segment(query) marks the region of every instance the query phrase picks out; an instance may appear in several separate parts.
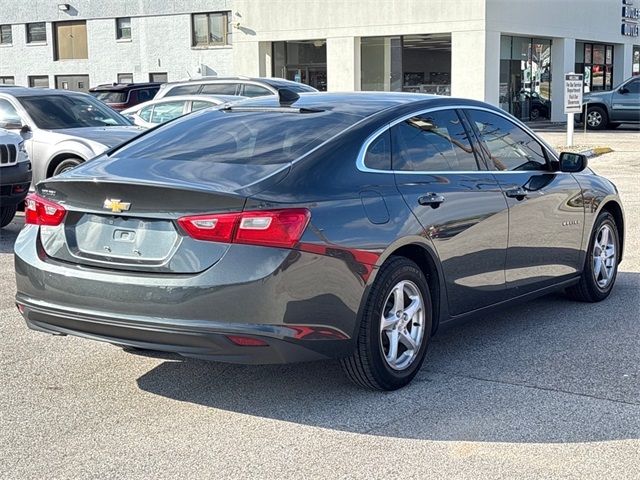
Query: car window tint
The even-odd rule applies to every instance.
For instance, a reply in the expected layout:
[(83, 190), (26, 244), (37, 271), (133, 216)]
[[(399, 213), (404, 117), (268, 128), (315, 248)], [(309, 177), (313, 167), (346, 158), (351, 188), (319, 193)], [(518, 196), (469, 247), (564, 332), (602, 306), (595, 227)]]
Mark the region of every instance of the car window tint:
[(200, 94), (216, 94), (235, 95), (236, 93), (237, 84), (227, 83), (217, 83), (213, 84), (204, 84)]
[(369, 146), (365, 154), (364, 163), (367, 168), (379, 170), (391, 170), (391, 149), (390, 132), (387, 130), (375, 139)]
[(633, 81), (628, 83), (625, 87), (627, 89), (628, 93), (633, 93), (635, 94), (640, 93), (640, 80), (635, 80)]
[(504, 117), (485, 111), (469, 109), (467, 112), (477, 128), (490, 164), (498, 170), (546, 170), (546, 158), (542, 146), (534, 138), (521, 128)]
[(258, 85), (248, 84), (244, 84), (244, 91), (243, 96), (250, 97), (254, 97), (270, 95), (273, 93), (266, 88)]
[(391, 130), (393, 149), (393, 170), (412, 171), (476, 171), (478, 167), (474, 153), (467, 134), (457, 113), (453, 110), (443, 110), (415, 116), (394, 126)]
[(0, 99), (0, 127), (9, 124), (21, 124), (22, 122), (20, 117), (13, 105), (9, 101), (5, 99)]
[(191, 111), (193, 112), (207, 108), (209, 108), (215, 105), (214, 103), (203, 101), (193, 101)]
[(154, 106), (150, 122), (157, 124), (163, 123), (183, 115), (183, 112), (185, 101), (172, 101), (174, 102), (169, 102), (157, 104)]
[(298, 158), (360, 120), (360, 116), (328, 111), (302, 114), (296, 113), (241, 111), (208, 109), (178, 119), (147, 134), (115, 151), (113, 155), (143, 159), (148, 158), (160, 161), (186, 161), (201, 162), (204, 169), (208, 163), (266, 165), (285, 164)]
[(139, 117), (143, 119), (144, 121), (149, 122), (150, 120), (153, 108), (153, 105), (150, 105), (141, 109), (139, 113)]
[(166, 96), (173, 96), (193, 94), (197, 94), (200, 88), (201, 84), (189, 84), (187, 85), (178, 85), (174, 87), (169, 89), (165, 95)]
[(138, 90), (138, 102), (142, 103), (152, 99), (157, 91), (158, 90), (148, 89), (140, 89), (142, 90)]

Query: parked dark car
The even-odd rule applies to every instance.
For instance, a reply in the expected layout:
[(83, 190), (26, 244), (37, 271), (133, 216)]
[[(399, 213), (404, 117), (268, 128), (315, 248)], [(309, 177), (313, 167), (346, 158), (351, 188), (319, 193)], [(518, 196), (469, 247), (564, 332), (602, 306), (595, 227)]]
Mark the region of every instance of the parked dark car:
[(10, 223), (15, 215), (18, 205), (22, 203), (28, 193), (32, 177), (31, 166), (25, 146), (25, 143), (21, 136), (4, 129), (0, 128), (0, 228), (4, 227)]
[(158, 83), (129, 83), (123, 84), (115, 83), (113, 84), (106, 84), (91, 88), (89, 93), (115, 110), (120, 111), (136, 105), (153, 99), (159, 90), (162, 84)]
[(184, 95), (235, 95), (253, 98), (263, 96), (276, 95), (281, 88), (298, 93), (318, 91), (314, 88), (308, 85), (280, 78), (220, 77), (206, 77), (179, 82), (175, 82), (163, 84), (155, 99), (171, 96)]
[(573, 298), (590, 302), (605, 300), (613, 287), (624, 244), (624, 213), (614, 184), (588, 170), (584, 155), (556, 153), (525, 126), (501, 110), (477, 101), (403, 93), (301, 94), (281, 90), (279, 98), (256, 99), (218, 109), (203, 110), (160, 126), (82, 166), (39, 184), (36, 193), (27, 200), (26, 226), (15, 243), (18, 306), (30, 328), (56, 334), (71, 334), (127, 347), (175, 352), (187, 356), (237, 363), (278, 363), (339, 357), (349, 378), (367, 388), (390, 390), (407, 385), (421, 366), (430, 340), (440, 324), (473, 315), (488, 315), (489, 308), (563, 289)]

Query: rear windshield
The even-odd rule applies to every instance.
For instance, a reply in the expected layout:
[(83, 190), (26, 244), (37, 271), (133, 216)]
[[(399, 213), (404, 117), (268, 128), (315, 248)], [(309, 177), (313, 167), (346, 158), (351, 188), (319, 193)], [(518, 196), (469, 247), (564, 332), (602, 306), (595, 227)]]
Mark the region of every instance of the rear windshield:
[(205, 110), (164, 125), (117, 150), (114, 155), (121, 157), (162, 160), (201, 161), (220, 163), (265, 165), (287, 163), (296, 159), (361, 119), (359, 116), (331, 112), (301, 113), (276, 112)]
[(100, 100), (106, 103), (125, 103), (127, 99), (127, 92), (107, 91), (96, 91), (94, 92), (90, 92), (91, 95)]

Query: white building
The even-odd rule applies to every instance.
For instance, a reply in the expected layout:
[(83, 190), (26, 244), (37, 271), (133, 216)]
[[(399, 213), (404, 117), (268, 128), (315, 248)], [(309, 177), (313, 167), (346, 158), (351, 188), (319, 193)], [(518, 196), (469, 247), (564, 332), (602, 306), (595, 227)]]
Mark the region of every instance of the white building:
[[(329, 90), (397, 90), (430, 92), (482, 99), (502, 107), (526, 120), (537, 115), (563, 121), (563, 74), (572, 71), (585, 74), (585, 90), (608, 89), (634, 73), (640, 73), (639, 0), (172, 0), (112, 0), (108, 1), (70, 0), (69, 5), (47, 0), (0, 0), (1, 23), (11, 26), (12, 42), (0, 42), (0, 82), (9, 77), (19, 84), (40, 84), (37, 76), (46, 75), (49, 85), (78, 88), (76, 75), (83, 75), (82, 86), (125, 80), (176, 80), (203, 74), (265, 76), (283, 76)], [(46, 40), (27, 43), (29, 38), (42, 40), (42, 31), (26, 24), (45, 21)], [(79, 47), (68, 38), (79, 39), (87, 38)]]

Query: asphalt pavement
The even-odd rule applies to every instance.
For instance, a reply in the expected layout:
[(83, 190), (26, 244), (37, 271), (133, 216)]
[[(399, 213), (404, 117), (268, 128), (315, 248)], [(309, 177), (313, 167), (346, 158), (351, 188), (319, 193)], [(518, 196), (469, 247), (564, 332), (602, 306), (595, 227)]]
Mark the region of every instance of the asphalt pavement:
[[(55, 337), (27, 330), (13, 303), (14, 287), (12, 246), (23, 220), (19, 218), (0, 233), (0, 478), (97, 478), (254, 478), (517, 479), (521, 478), (640, 479), (640, 143), (638, 130), (599, 133), (582, 139), (585, 144), (609, 145), (616, 151), (590, 161), (592, 167), (618, 184), (627, 214), (627, 244), (616, 287), (608, 300), (598, 304), (580, 304), (555, 294), (446, 329), (435, 338), (424, 367), (410, 387), (391, 393), (367, 392), (349, 384), (335, 362), (267, 367), (226, 365), (170, 358), (161, 359), (132, 355), (110, 345), (69, 337)], [(561, 132), (543, 133), (554, 146), (564, 143)]]

